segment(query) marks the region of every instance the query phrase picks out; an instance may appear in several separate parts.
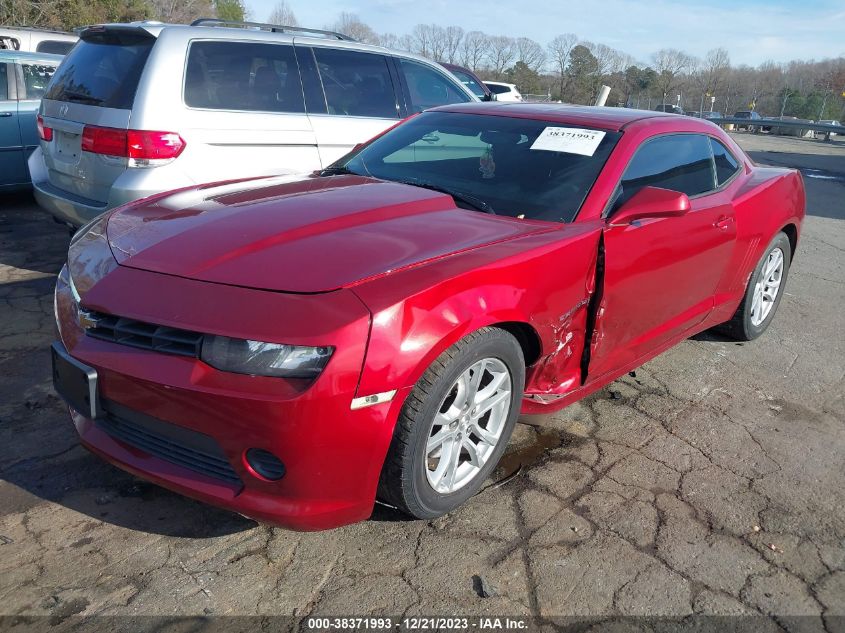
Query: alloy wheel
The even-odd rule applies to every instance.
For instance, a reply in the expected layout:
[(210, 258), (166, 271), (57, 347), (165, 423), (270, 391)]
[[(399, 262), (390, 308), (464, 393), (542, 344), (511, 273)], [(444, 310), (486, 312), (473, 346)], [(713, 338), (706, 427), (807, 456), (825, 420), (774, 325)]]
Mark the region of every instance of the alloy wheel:
[(759, 327), (769, 315), (774, 305), (783, 276), (784, 260), (783, 251), (779, 248), (774, 248), (767, 256), (753, 293), (750, 319), (753, 326)]
[(513, 394), (510, 372), (505, 364), (497, 358), (484, 358), (471, 365), (459, 376), (448, 392), (433, 420), (426, 446), (426, 475), (429, 485), (437, 492), (443, 494), (453, 493), (467, 484), (476, 477), (495, 450), (505, 429), (511, 405)]

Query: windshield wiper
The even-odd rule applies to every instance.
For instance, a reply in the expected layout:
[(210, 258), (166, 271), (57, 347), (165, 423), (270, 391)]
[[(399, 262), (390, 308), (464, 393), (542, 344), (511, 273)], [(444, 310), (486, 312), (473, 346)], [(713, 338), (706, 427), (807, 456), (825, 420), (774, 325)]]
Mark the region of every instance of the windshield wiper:
[(62, 92), (62, 96), (72, 101), (78, 101), (87, 102), (92, 104), (97, 105), (103, 102), (103, 99), (92, 96), (81, 92), (64, 90)]
[(494, 215), (496, 214), (492, 206), (483, 200), (473, 195), (451, 189), (437, 184), (411, 179), (407, 180), (396, 180), (395, 182), (406, 184), (444, 193), (450, 196), (457, 202), (463, 203), (477, 210)]

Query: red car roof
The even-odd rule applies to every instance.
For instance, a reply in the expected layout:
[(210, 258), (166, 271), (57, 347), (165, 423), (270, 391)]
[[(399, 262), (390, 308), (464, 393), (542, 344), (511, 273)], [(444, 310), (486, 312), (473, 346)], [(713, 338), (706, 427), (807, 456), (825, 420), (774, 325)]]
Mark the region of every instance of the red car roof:
[(616, 107), (598, 107), (543, 103), (477, 103), (476, 102), (441, 106), (432, 110), (503, 116), (518, 118), (527, 118), (618, 131), (631, 122), (649, 118), (679, 118), (676, 114)]

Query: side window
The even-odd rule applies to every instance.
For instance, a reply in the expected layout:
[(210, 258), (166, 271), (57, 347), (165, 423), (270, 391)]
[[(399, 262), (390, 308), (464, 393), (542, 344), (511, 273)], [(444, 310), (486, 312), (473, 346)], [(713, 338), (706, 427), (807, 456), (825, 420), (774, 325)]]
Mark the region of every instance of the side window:
[(8, 64), (0, 62), (0, 101), (9, 101), (8, 84)]
[(395, 91), (386, 58), (381, 55), (345, 50), (314, 47), (314, 53), (322, 82), (329, 114), (381, 118), (397, 118), (398, 114)]
[(739, 164), (737, 160), (721, 142), (715, 139), (711, 138), (710, 139), (714, 159), (717, 185), (720, 186), (732, 177), (739, 169)]
[(642, 187), (651, 186), (683, 192), (692, 197), (715, 189), (712, 157), (708, 137), (696, 134), (678, 134), (659, 137), (645, 142), (637, 151), (622, 178), (622, 200), (627, 200)]
[(38, 43), (36, 47), (36, 52), (63, 55), (67, 54), (73, 46), (74, 42), (50, 40), (45, 40)]
[(409, 112), (420, 112), (428, 108), (446, 104), (470, 101), (470, 97), (453, 82), (449, 78), (426, 65), (405, 59), (400, 59), (401, 70), (404, 75), (410, 96)]
[(185, 76), (184, 99), (187, 106), (209, 109), (272, 112), (301, 113), (305, 111), (301, 81), (292, 45), (215, 41), (192, 43), (189, 50)]
[(23, 98), (28, 99), (41, 99), (45, 92), (49, 82), (56, 70), (55, 66), (43, 64), (22, 64), (21, 67), (23, 72), (25, 93)]
[(510, 87), (506, 86), (494, 84), (487, 84), (487, 86), (491, 91), (492, 93), (497, 94), (502, 94), (510, 92)]

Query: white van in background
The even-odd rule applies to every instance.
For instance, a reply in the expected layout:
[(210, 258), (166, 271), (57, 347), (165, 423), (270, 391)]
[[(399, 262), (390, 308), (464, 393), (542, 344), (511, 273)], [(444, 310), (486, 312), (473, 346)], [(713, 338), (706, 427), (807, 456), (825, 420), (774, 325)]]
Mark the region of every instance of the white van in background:
[(72, 33), (28, 27), (0, 27), (0, 49), (63, 55), (67, 54), (78, 40), (78, 36)]

